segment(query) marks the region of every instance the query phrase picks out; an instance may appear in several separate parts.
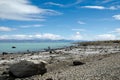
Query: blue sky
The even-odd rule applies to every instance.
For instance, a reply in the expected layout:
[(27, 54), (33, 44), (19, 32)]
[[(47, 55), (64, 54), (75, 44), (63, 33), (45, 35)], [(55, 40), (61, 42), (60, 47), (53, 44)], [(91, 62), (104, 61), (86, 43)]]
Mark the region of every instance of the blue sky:
[(120, 0), (0, 0), (0, 40), (9, 39), (17, 39), (21, 40), (26, 39), (48, 39), (57, 40), (61, 39), (76, 40), (109, 40), (120, 39)]

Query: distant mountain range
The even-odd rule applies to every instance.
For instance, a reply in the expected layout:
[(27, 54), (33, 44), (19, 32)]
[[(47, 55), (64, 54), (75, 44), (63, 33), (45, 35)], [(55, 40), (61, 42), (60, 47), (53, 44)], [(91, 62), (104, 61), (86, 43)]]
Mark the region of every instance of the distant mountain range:
[(63, 40), (65, 39), (59, 40), (54, 40), (46, 39), (42, 40), (44, 39), (36, 40), (19, 40), (11, 39), (9, 40), (0, 40), (0, 42), (82, 42), (84, 40), (75, 40), (77, 41), (73, 40)]

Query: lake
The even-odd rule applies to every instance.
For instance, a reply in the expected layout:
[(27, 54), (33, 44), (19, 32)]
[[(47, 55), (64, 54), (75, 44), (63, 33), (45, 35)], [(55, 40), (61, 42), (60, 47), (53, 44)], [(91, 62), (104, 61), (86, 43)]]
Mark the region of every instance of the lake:
[[(33, 51), (38, 51), (42, 50), (46, 48), (48, 48), (49, 45), (51, 48), (60, 48), (65, 46), (69, 46), (72, 44), (69, 42), (22, 42), (24, 43), (20, 42), (21, 43), (17, 42), (4, 42), (0, 43), (0, 53), (5, 52), (24, 52), (28, 50)], [(15, 46), (17, 48), (12, 48), (12, 46)]]

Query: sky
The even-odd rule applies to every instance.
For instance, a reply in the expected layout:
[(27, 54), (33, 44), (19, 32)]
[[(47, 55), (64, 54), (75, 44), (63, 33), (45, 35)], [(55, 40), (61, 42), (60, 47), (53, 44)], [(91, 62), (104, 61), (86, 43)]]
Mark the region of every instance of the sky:
[(120, 39), (120, 0), (0, 0), (0, 40), (12, 39), (21, 40), (41, 39), (45, 39), (58, 40), (62, 39), (71, 40), (116, 40)]

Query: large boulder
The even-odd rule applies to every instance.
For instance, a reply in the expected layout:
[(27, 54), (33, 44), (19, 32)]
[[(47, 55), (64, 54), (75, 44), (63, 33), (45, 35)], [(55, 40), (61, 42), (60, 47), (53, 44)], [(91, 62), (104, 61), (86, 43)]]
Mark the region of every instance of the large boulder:
[(74, 66), (81, 65), (86, 64), (82, 62), (81, 62), (78, 60), (74, 60), (73, 63)]
[(39, 74), (43, 75), (43, 74), (47, 72), (47, 69), (45, 68), (46, 62), (45, 61), (31, 60), (25, 60), (21, 61), (17, 63), (11, 65), (9, 69), (9, 75), (11, 76), (20, 78), (27, 77)]

